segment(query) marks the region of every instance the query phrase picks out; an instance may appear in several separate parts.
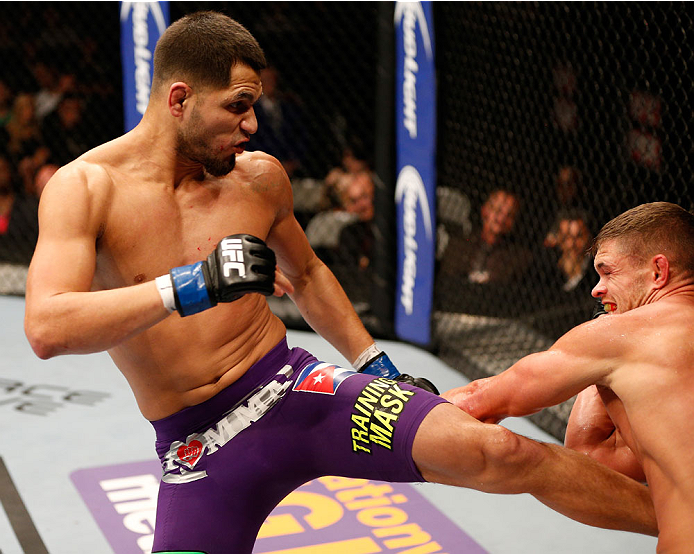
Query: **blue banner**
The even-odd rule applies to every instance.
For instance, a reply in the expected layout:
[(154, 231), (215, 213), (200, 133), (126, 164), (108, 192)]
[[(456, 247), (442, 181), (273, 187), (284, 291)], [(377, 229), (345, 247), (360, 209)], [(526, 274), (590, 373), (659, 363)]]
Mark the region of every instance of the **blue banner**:
[(120, 16), (121, 26), (121, 55), (123, 75), (124, 125), (126, 132), (135, 127), (139, 122), (147, 107), (151, 87), (153, 66), (153, 56), (156, 43), (169, 24), (169, 1), (160, 2), (121, 2)]
[(430, 321), (432, 305), (435, 255), (436, 115), (436, 91), (433, 28), (433, 10), (431, 2), (398, 2), (395, 8), (396, 68), (396, 158), (397, 178), (395, 195), (397, 232), (397, 275), (395, 329), (399, 338), (424, 345), (430, 343)]

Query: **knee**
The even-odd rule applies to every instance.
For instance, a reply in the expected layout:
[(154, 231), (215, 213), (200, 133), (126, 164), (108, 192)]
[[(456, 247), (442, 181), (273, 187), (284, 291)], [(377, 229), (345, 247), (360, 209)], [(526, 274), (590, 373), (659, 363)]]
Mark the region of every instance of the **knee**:
[(479, 444), (481, 456), (478, 479), (481, 485), (480, 491), (510, 494), (524, 491), (516, 486), (522, 481), (525, 474), (531, 471), (535, 463), (539, 461), (532, 442), (499, 425), (485, 425), (485, 430)]

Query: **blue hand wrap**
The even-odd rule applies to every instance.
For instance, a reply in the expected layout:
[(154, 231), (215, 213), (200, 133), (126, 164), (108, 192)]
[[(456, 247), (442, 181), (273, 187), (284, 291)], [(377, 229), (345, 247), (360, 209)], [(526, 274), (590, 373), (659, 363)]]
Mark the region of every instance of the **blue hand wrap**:
[(194, 264), (171, 269), (170, 273), (173, 284), (174, 291), (177, 309), (182, 317), (194, 314), (213, 307), (213, 305), (210, 299), (202, 270), (202, 261)]
[(363, 367), (359, 372), (371, 375), (373, 375), (390, 379), (394, 379), (400, 375), (400, 373), (385, 353), (381, 353), (381, 354)]

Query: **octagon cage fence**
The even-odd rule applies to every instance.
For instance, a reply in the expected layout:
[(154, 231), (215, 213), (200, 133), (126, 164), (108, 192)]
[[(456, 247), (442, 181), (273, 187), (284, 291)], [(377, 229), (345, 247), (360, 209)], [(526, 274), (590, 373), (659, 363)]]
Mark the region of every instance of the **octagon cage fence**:
[[(586, 251), (593, 236), (606, 221), (638, 203), (666, 200), (691, 210), (691, 75), (688, 71), (694, 60), (689, 34), (694, 9), (690, 3), (478, 2), (435, 2), (433, 6), (437, 83), (437, 228), (432, 343), (424, 346), (472, 380), (498, 373), (526, 354), (548, 348), (565, 331), (590, 318), (596, 301), (589, 294), (597, 279)], [(271, 67), (262, 75), (268, 105), (256, 109), (260, 126), (249, 147), (274, 154), (288, 171), (294, 191), (296, 216), (318, 254), (338, 276), (363, 321), (376, 337), (395, 339), (393, 320), (395, 281), (394, 152), (394, 4), (385, 2), (181, 2), (170, 2), (170, 21), (197, 10), (210, 9), (226, 13), (246, 26), (261, 43)], [(91, 148), (124, 133), (118, 2), (9, 2), (0, 21), (0, 235), (0, 293), (23, 295), (28, 264), (38, 236), (37, 209), (42, 186), (57, 168)], [(572, 400), (531, 417), (544, 429), (562, 440)], [(272, 299), (272, 309), (292, 328), (306, 328), (291, 302)]]

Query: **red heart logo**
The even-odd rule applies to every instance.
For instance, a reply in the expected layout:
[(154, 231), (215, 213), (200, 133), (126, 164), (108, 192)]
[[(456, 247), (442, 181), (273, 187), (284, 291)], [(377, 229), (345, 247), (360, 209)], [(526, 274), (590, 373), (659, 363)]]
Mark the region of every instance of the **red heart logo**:
[(193, 467), (201, 455), (203, 447), (202, 443), (198, 440), (192, 440), (189, 444), (180, 446), (177, 451), (177, 455), (180, 460), (190, 467)]

